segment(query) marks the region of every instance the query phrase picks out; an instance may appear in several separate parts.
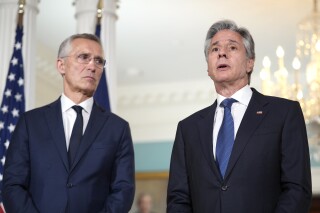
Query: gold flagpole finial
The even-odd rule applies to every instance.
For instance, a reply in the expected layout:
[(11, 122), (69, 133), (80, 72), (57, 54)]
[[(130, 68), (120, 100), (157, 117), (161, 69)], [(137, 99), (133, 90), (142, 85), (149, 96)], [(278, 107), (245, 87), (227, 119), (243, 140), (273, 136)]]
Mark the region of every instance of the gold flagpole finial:
[(19, 4), (18, 2), (19, 6), (18, 13), (21, 14), (19, 13), (24, 13), (24, 8), (26, 1), (24, 0), (19, 0)]
[(103, 4), (103, 0), (98, 0), (97, 9), (97, 23), (99, 23), (100, 25), (102, 16)]
[(18, 10), (18, 24), (21, 28), (23, 25), (23, 21), (24, 7), (26, 3), (26, 1), (24, 0), (19, 0), (18, 5), (19, 5)]

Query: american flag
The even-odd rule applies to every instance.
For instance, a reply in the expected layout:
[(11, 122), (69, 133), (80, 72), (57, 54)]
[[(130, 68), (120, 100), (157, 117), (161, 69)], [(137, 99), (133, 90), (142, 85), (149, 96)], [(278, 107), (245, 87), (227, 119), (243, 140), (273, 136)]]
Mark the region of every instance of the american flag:
[[(12, 56), (10, 61), (9, 70), (6, 81), (6, 85), (4, 89), (3, 97), (0, 110), (0, 157), (1, 161), (0, 166), (0, 201), (2, 207), (2, 197), (1, 193), (2, 187), (3, 171), (5, 160), (5, 155), (9, 145), (12, 134), (18, 121), (19, 117), (25, 110), (24, 83), (24, 72), (23, 68), (22, 47), (23, 27), (18, 25), (16, 29), (15, 41)], [(0, 212), (1, 213), (1, 207)]]
[[(111, 111), (110, 105), (108, 88), (107, 84), (106, 73), (105, 68), (103, 68), (103, 72), (99, 83), (96, 92), (95, 90), (94, 98), (97, 103), (101, 106), (105, 108), (107, 111)], [(101, 26), (100, 22), (99, 24), (98, 22), (96, 25), (95, 35), (100, 38)]]

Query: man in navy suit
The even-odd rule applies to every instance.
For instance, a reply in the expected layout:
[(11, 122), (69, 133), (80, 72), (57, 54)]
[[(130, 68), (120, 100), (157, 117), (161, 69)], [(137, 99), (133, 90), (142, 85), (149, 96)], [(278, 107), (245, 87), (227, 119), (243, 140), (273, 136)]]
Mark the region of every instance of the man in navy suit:
[(304, 118), (298, 102), (270, 96), (264, 96), (249, 86), (251, 74), (253, 70), (255, 57), (254, 42), (248, 30), (237, 26), (233, 21), (223, 20), (213, 24), (208, 31), (205, 44), (205, 54), (208, 66), (208, 74), (213, 81), (218, 96), (213, 105), (199, 111), (179, 122), (174, 143), (171, 160), (167, 199), (167, 213), (174, 213), (303, 213), (307, 213), (310, 205), (312, 194), (308, 143)]
[(100, 107), (94, 102), (93, 97), (101, 76), (105, 62), (101, 41), (96, 36), (89, 34), (76, 34), (66, 39), (60, 46), (57, 61), (57, 68), (63, 79), (63, 93), (59, 99), (48, 105), (29, 111), (22, 115), (15, 129), (6, 157), (3, 185), (3, 202), (7, 213), (103, 213), (126, 213), (130, 210), (133, 200), (135, 187), (134, 182), (134, 156), (132, 140), (128, 123), (124, 120)]

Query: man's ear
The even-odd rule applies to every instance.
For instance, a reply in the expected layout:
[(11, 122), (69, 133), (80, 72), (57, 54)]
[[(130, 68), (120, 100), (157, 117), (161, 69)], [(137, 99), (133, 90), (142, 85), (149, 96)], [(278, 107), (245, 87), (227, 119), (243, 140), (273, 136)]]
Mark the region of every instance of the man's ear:
[(58, 58), (56, 64), (57, 69), (59, 73), (63, 76), (64, 76), (65, 72), (65, 60), (60, 58)]
[(254, 65), (254, 61), (255, 63), (254, 59), (248, 59), (247, 62), (247, 71), (246, 69), (247, 73), (252, 72)]

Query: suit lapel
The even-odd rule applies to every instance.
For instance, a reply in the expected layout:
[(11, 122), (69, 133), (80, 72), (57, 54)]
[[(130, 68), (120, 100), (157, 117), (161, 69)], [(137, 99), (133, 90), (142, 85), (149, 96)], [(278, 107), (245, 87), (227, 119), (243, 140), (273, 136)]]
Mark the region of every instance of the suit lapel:
[(95, 139), (98, 135), (110, 114), (108, 113), (103, 109), (98, 106), (94, 103), (92, 110), (87, 127), (81, 140), (81, 143), (78, 150), (73, 164), (71, 168), (70, 172), (73, 170), (90, 146), (95, 140)]
[(240, 156), (251, 137), (258, 127), (268, 112), (265, 106), (268, 104), (265, 100), (263, 95), (259, 93), (254, 89), (251, 90), (253, 90), (253, 94), (243, 118), (238, 130), (237, 133), (234, 144), (233, 148), (229, 161), (226, 173), (226, 179), (230, 173), (235, 165)]
[(49, 127), (49, 130), (54, 140), (54, 143), (59, 153), (65, 167), (68, 172), (69, 168), (67, 153), (66, 143), (62, 117), (61, 106), (60, 97), (58, 100), (49, 105), (48, 106), (47, 111), (45, 114), (46, 119)]
[(216, 111), (217, 102), (215, 102), (212, 106), (207, 108), (208, 109), (202, 113), (201, 118), (198, 122), (198, 126), (200, 138), (200, 141), (203, 153), (209, 164), (210, 169), (212, 170), (216, 177), (221, 177), (220, 173), (216, 165), (215, 160), (213, 154), (213, 127), (215, 111)]

